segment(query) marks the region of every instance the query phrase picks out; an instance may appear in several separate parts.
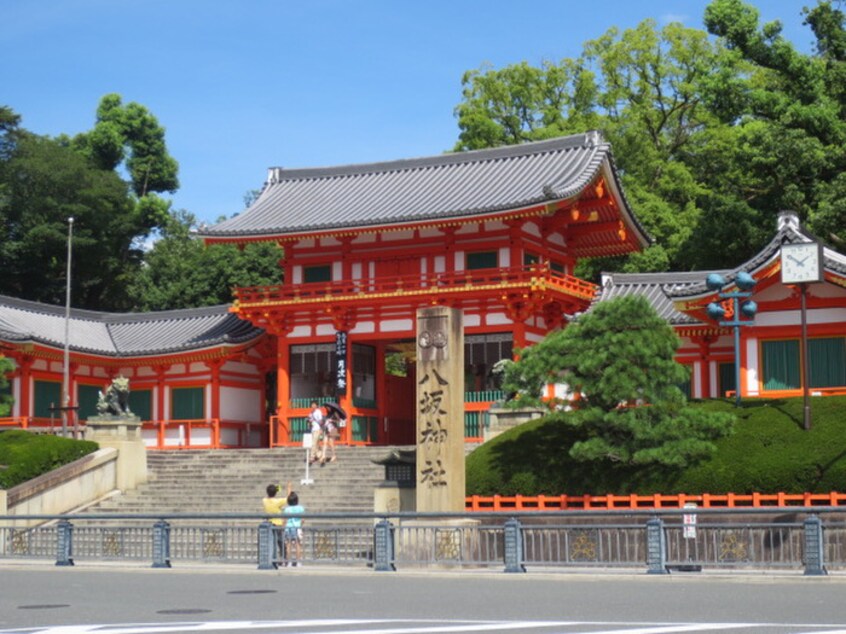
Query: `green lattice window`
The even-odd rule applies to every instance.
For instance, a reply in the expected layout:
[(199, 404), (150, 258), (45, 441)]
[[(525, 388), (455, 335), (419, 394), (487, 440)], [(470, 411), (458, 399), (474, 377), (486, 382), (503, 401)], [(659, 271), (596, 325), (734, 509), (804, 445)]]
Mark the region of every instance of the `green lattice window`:
[(718, 390), (719, 396), (724, 396), (727, 392), (736, 390), (736, 375), (734, 362), (719, 363)]
[(466, 254), (466, 269), (470, 270), (492, 268), (496, 268), (498, 265), (498, 255), (497, 251), (490, 251), (486, 252), (475, 252)]
[(129, 406), (132, 413), (138, 416), (143, 421), (153, 420), (152, 411), (152, 389), (131, 390), (129, 397)]
[(47, 418), (53, 417), (57, 418), (61, 417), (61, 411), (51, 411), (51, 406), (56, 407), (61, 407), (61, 383), (57, 382), (36, 380), (34, 383), (34, 416), (38, 417)]
[(330, 265), (321, 265), (317, 266), (307, 266), (303, 268), (303, 281), (307, 283), (330, 282), (332, 278)]
[(97, 415), (97, 405), (102, 387), (98, 385), (85, 385), (81, 384), (77, 386), (78, 410), (78, 420), (86, 420), (90, 417)]
[(814, 388), (837, 387), (846, 386), (846, 337), (832, 337), (830, 338), (817, 338), (808, 340), (810, 362), (810, 387)]
[(188, 388), (174, 388), (171, 393), (171, 419), (178, 420), (204, 419), (204, 389), (201, 387), (192, 387)]
[(781, 390), (801, 388), (801, 374), (799, 340), (794, 340), (762, 341), (762, 369), (763, 385), (765, 390)]

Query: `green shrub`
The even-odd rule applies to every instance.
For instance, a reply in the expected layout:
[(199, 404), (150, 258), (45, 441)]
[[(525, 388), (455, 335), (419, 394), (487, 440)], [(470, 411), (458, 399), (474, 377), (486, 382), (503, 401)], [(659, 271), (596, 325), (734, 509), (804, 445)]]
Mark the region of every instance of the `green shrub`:
[(846, 396), (812, 398), (813, 427), (807, 432), (802, 427), (803, 402), (802, 398), (784, 399), (746, 399), (738, 410), (732, 402), (723, 400), (695, 401), (690, 406), (708, 411), (731, 411), (737, 414), (734, 435), (718, 440), (716, 454), (696, 465), (680, 471), (626, 467), (597, 468), (594, 464), (574, 461), (569, 455), (569, 449), (577, 439), (575, 432), (561, 420), (567, 414), (556, 414), (521, 425), (480, 446), (467, 459), (467, 495), (537, 495), (627, 493), (740, 493), (784, 491), (788, 493), (845, 491), (846, 485)]
[(7, 489), (76, 460), (99, 449), (97, 443), (89, 441), (82, 441), (48, 435), (37, 435), (23, 430), (7, 430), (0, 432), (0, 488)]

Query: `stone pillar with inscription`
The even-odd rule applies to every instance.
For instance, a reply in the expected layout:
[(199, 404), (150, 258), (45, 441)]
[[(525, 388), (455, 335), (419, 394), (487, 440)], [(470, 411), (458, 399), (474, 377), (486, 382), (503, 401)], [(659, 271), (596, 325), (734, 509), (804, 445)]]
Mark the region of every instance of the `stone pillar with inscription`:
[(417, 449), (416, 512), (464, 512), (465, 506), (464, 390), (463, 380), (464, 352), (462, 311), (447, 307), (435, 307), (417, 310), (417, 362), (416, 441)]

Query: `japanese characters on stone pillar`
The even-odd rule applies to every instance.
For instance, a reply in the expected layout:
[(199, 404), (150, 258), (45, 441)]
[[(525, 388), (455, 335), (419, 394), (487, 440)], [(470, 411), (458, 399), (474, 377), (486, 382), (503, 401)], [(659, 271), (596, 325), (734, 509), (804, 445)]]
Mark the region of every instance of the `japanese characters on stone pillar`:
[(416, 512), (463, 512), (465, 508), (464, 393), (463, 379), (464, 353), (462, 311), (444, 306), (417, 310), (417, 397), (416, 429), (417, 461)]

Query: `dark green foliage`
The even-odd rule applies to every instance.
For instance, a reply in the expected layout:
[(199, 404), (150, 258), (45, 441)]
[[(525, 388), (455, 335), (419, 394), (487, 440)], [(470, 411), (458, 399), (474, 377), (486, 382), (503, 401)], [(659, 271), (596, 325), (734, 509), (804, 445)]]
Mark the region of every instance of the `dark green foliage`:
[(281, 283), (278, 261), (283, 252), (272, 242), (250, 244), (241, 249), (234, 245), (206, 245), (190, 233), (196, 225), (196, 219), (187, 212), (171, 213), (160, 238), (146, 255), (145, 264), (129, 288), (137, 310), (164, 310), (223, 304), (233, 301), (232, 288)]
[(504, 391), (519, 393), (516, 405), (537, 405), (537, 386), (548, 383), (565, 383), (582, 398), (572, 404), (573, 411), (553, 413), (548, 417), (579, 430), (568, 449), (569, 456), (575, 460), (601, 463), (607, 466), (645, 465), (661, 470), (685, 467), (712, 454), (715, 440), (731, 432), (732, 418), (729, 414), (689, 409), (679, 385), (688, 379), (687, 370), (673, 359), (679, 341), (671, 327), (658, 315), (645, 298), (632, 296), (601, 302), (561, 331), (553, 332), (536, 345), (520, 352), (522, 358), (506, 370)]
[(718, 451), (694, 466), (678, 471), (619, 466), (599, 469), (594, 464), (575, 461), (569, 457), (569, 450), (579, 438), (571, 427), (552, 417), (531, 422), (509, 431), (476, 449), (467, 459), (467, 495), (603, 494), (650, 493), (773, 493), (781, 491), (789, 493), (846, 491), (846, 438), (843, 415), (846, 410), (846, 396), (812, 399), (813, 427), (808, 432), (802, 429), (803, 399), (746, 399), (739, 410), (729, 401), (693, 402), (690, 407), (705, 412), (737, 413), (734, 435), (714, 441)]
[(823, 1), (805, 11), (806, 23), (817, 37), (817, 55), (802, 54), (782, 37), (779, 23), (760, 25), (758, 10), (740, 0), (714, 0), (705, 12), (705, 23), (713, 35), (675, 23), (660, 27), (651, 19), (623, 32), (615, 28), (585, 45), (579, 58), (542, 62), (537, 68), (522, 61), (499, 69), (485, 68), (464, 73), (462, 101), (455, 110), (460, 132), (456, 150), (466, 150), (541, 139), (598, 128), (612, 144), (629, 202), (656, 244), (643, 252), (623, 258), (579, 262), (578, 274), (594, 280), (601, 270), (636, 271), (689, 270), (733, 267), (752, 256), (771, 238), (777, 212), (792, 208), (812, 231), (834, 243), (846, 241), (846, 19), (836, 2)]
[(8, 430), (0, 432), (0, 488), (7, 489), (83, 457), (97, 450), (97, 443), (45, 435), (37, 435), (23, 430)]
[(4, 417), (9, 416), (13, 402), (13, 397), (6, 391), (10, 385), (6, 375), (14, 370), (13, 363), (2, 355), (0, 355), (0, 417)]

